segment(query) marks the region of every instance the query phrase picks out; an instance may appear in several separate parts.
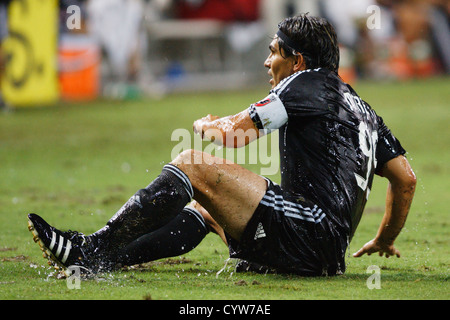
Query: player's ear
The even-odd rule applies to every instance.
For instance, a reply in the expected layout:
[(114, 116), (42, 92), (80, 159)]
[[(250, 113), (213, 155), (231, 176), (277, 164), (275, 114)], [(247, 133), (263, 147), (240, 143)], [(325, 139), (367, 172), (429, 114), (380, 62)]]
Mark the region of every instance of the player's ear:
[(306, 69), (305, 59), (304, 59), (302, 54), (298, 53), (292, 57), (294, 58), (293, 63), (294, 63), (293, 68), (294, 72), (302, 71)]

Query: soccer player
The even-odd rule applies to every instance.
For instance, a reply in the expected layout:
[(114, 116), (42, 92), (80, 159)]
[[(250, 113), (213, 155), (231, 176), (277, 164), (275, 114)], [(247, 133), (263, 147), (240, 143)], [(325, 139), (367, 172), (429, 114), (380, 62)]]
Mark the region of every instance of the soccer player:
[[(414, 194), (416, 179), (399, 142), (372, 108), (358, 96), (356, 92), (338, 76), (339, 52), (336, 34), (330, 23), (324, 19), (304, 14), (282, 20), (278, 31), (269, 45), (270, 53), (264, 64), (268, 71), (272, 88), (268, 96), (237, 114), (222, 118), (210, 115), (194, 122), (193, 130), (204, 138), (227, 147), (239, 147), (275, 130), (279, 130), (281, 184), (279, 185), (236, 164), (196, 150), (183, 151), (171, 163), (164, 166), (160, 175), (146, 187), (138, 191), (107, 223), (105, 227), (88, 236), (75, 232), (63, 232), (49, 225), (36, 214), (29, 214), (29, 228), (46, 256), (64, 268), (75, 264), (94, 271), (114, 269), (117, 265), (138, 263), (187, 252), (196, 246), (210, 229), (219, 234), (229, 246), (230, 256), (283, 273), (293, 273), (306, 276), (336, 275), (345, 272), (345, 253), (359, 222), (369, 195), (374, 173), (389, 180), (385, 213), (376, 236), (355, 253), (355, 257), (377, 252), (382, 256), (401, 256), (393, 244), (404, 225)], [(244, 138), (236, 137), (236, 132), (246, 132)]]

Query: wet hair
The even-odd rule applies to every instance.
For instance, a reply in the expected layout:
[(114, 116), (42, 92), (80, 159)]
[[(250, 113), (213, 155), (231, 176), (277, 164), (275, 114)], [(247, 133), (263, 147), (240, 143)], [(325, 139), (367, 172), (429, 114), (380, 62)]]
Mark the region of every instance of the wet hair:
[[(307, 69), (324, 68), (337, 72), (339, 67), (339, 49), (336, 32), (331, 24), (324, 18), (309, 16), (307, 13), (287, 18), (278, 24), (279, 31), (287, 37), (290, 41), (284, 41), (278, 36), (278, 42), (279, 48), (284, 50), (284, 59), (294, 55), (298, 52), (303, 56)], [(286, 42), (295, 43), (295, 48), (290, 47)]]

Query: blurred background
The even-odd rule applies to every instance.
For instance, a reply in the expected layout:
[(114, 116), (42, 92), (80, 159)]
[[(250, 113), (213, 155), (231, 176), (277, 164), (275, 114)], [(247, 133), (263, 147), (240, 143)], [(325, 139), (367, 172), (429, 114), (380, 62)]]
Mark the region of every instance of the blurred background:
[(335, 25), (341, 47), (340, 76), (352, 84), (362, 79), (399, 81), (450, 74), (450, 40), (449, 23), (450, 1), (442, 0), (198, 0), (0, 0), (0, 70), (1, 105), (8, 107), (37, 106), (47, 105), (60, 101), (89, 101), (104, 97), (118, 99), (133, 99), (139, 97), (159, 97), (175, 92), (225, 90), (267, 85), (268, 78), (263, 63), (268, 53), (268, 45), (277, 28), (277, 24), (285, 17), (304, 12), (328, 18)]

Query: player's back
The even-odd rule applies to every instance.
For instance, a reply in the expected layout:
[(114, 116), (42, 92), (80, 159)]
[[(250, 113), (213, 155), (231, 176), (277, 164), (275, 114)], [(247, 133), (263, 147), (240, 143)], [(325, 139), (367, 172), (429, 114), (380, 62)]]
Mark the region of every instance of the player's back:
[(321, 68), (297, 74), (273, 90), (280, 98), (288, 112), (288, 122), (280, 128), (280, 149), (282, 186), (288, 200), (306, 199), (316, 204), (326, 213), (328, 218), (340, 231), (350, 235), (354, 230), (359, 220), (369, 193), (376, 165), (376, 149), (378, 138), (378, 117), (368, 104), (363, 102), (352, 88), (346, 84), (333, 72)]

